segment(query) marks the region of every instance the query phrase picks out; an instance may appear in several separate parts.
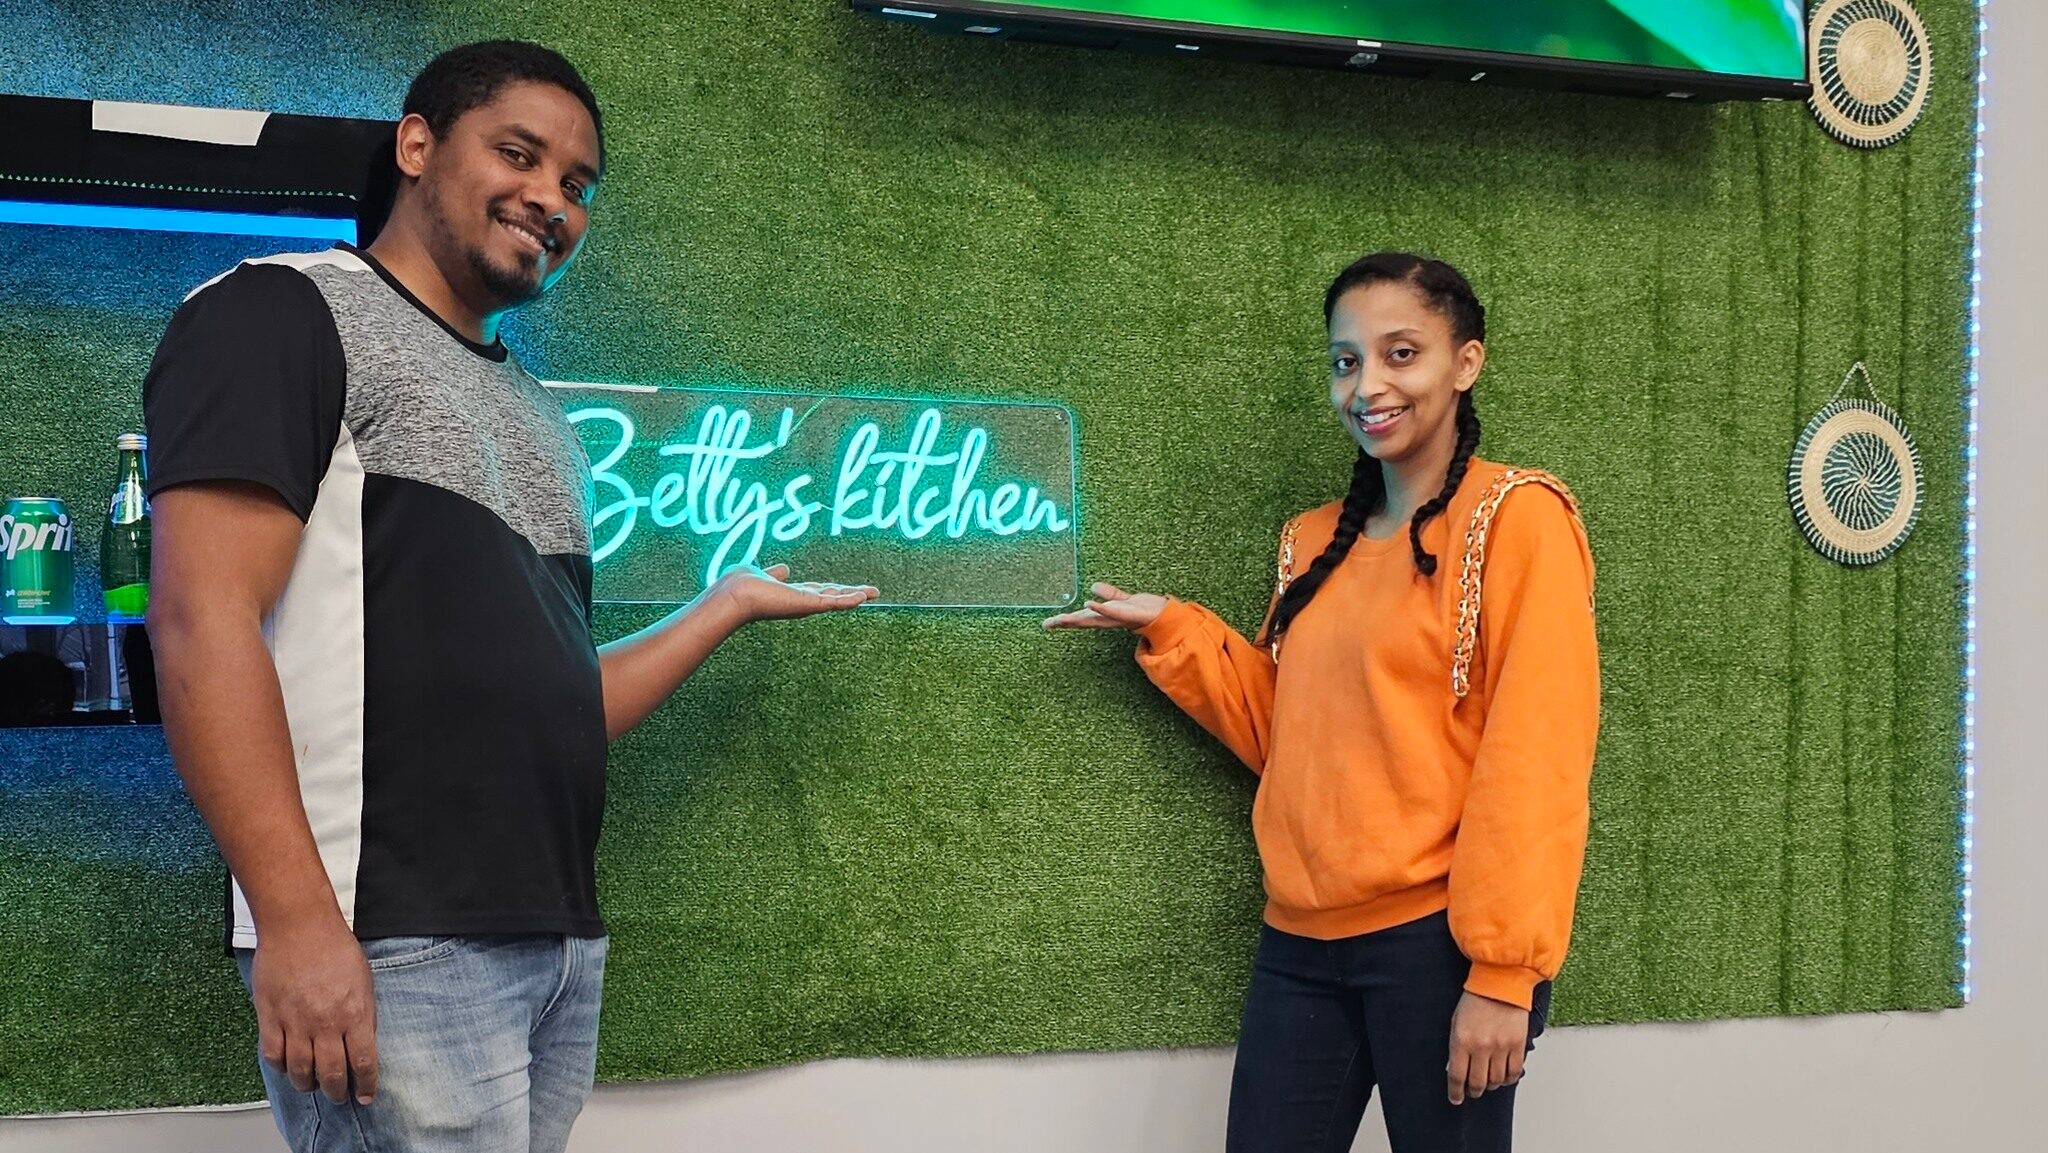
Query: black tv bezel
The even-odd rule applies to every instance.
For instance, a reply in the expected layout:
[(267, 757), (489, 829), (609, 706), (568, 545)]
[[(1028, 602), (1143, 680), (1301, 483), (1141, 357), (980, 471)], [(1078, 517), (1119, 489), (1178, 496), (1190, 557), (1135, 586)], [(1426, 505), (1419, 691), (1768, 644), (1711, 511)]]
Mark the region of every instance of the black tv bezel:
[(977, 26), (1000, 28), (981, 38), (1212, 57), (1471, 83), (1475, 80), (1513, 86), (1698, 102), (1804, 100), (1813, 92), (1808, 81), (1405, 43), (1253, 29), (1081, 11), (1018, 7), (993, 0), (848, 0), (853, 9), (902, 23), (958, 34)]

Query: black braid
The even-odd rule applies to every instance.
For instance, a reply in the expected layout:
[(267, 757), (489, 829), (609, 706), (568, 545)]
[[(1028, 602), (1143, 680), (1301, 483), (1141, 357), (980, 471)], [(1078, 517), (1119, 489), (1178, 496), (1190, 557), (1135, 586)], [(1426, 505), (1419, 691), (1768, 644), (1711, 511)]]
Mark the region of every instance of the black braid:
[[(1325, 297), (1326, 323), (1340, 298), (1353, 288), (1377, 282), (1404, 282), (1416, 287), (1450, 322), (1453, 337), (1461, 343), (1485, 340), (1485, 310), (1467, 279), (1449, 264), (1405, 253), (1382, 252), (1365, 256), (1349, 266), (1330, 284)], [(1353, 474), (1332, 540), (1309, 568), (1291, 583), (1274, 608), (1266, 637), (1268, 644), (1279, 639), (1351, 549), (1363, 531), (1367, 518), (1385, 507), (1385, 479), (1379, 462), (1361, 449), (1354, 463)], [(1414, 513), (1409, 531), (1416, 564), (1423, 576), (1434, 576), (1439, 562), (1421, 544), (1421, 530), (1428, 521), (1441, 514), (1462, 484), (1480, 440), (1481, 429), (1470, 390), (1460, 395), (1455, 418), (1457, 441), (1442, 491)]]
[(1443, 488), (1435, 497), (1418, 508), (1412, 519), (1410, 529), (1411, 542), (1417, 567), (1424, 576), (1434, 576), (1437, 569), (1437, 558), (1425, 550), (1422, 541), (1422, 531), (1425, 524), (1445, 510), (1463, 482), (1471, 459), (1479, 444), (1481, 428), (1475, 409), (1471, 390), (1460, 393), (1456, 415), (1457, 441)]
[(1348, 553), (1362, 532), (1368, 517), (1383, 508), (1385, 501), (1384, 475), (1378, 461), (1361, 449), (1355, 460), (1352, 478), (1337, 523), (1335, 534), (1329, 544), (1301, 576), (1292, 581), (1276, 606), (1268, 630), (1268, 641), (1278, 639)]

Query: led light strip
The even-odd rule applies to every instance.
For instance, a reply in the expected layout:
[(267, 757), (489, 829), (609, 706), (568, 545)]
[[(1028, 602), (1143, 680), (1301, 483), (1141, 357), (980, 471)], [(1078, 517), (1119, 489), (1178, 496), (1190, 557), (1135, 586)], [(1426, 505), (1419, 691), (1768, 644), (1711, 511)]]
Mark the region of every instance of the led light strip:
[(1966, 1005), (1971, 998), (1976, 750), (1977, 653), (1978, 453), (1982, 293), (1984, 149), (1988, 41), (1987, 0), (1976, 0), (1977, 65), (1973, 139), (1971, 243), (1968, 364), (1966, 392), (1967, 418), (1965, 449), (1965, 571), (1964, 614), (1965, 618), (1962, 762), (1963, 794), (1961, 817), (1960, 943), (1961, 951), (1959, 990)]
[(323, 239), (356, 242), (357, 222), (352, 218), (228, 212), (132, 206), (67, 204), (0, 199), (0, 223), (255, 236), (297, 239)]

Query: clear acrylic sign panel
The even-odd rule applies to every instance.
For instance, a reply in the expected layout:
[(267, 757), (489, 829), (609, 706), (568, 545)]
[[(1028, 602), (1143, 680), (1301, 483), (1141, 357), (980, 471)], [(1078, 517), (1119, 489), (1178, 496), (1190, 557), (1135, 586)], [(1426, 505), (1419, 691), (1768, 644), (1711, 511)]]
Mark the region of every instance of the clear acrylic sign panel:
[(1071, 412), (1059, 405), (550, 382), (591, 460), (596, 601), (663, 604), (687, 602), (732, 565), (788, 563), (795, 579), (876, 586), (883, 605), (968, 608), (1055, 608), (1070, 604), (1078, 591), (1075, 432)]

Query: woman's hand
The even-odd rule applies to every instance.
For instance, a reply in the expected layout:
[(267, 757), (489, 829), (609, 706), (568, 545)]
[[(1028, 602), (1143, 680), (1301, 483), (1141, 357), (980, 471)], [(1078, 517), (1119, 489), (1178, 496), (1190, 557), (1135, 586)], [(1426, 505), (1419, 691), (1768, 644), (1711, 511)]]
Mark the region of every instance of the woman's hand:
[(1464, 993), (1453, 1016), (1447, 1082), (1450, 1103), (1457, 1105), (1483, 1096), (1485, 1092), (1516, 1084), (1523, 1077), (1530, 1020), (1530, 1010), (1468, 992)]
[(1097, 583), (1091, 586), (1093, 597), (1082, 610), (1054, 616), (1042, 622), (1045, 629), (1141, 629), (1154, 623), (1168, 606), (1167, 598), (1155, 594), (1126, 592), (1108, 583)]

